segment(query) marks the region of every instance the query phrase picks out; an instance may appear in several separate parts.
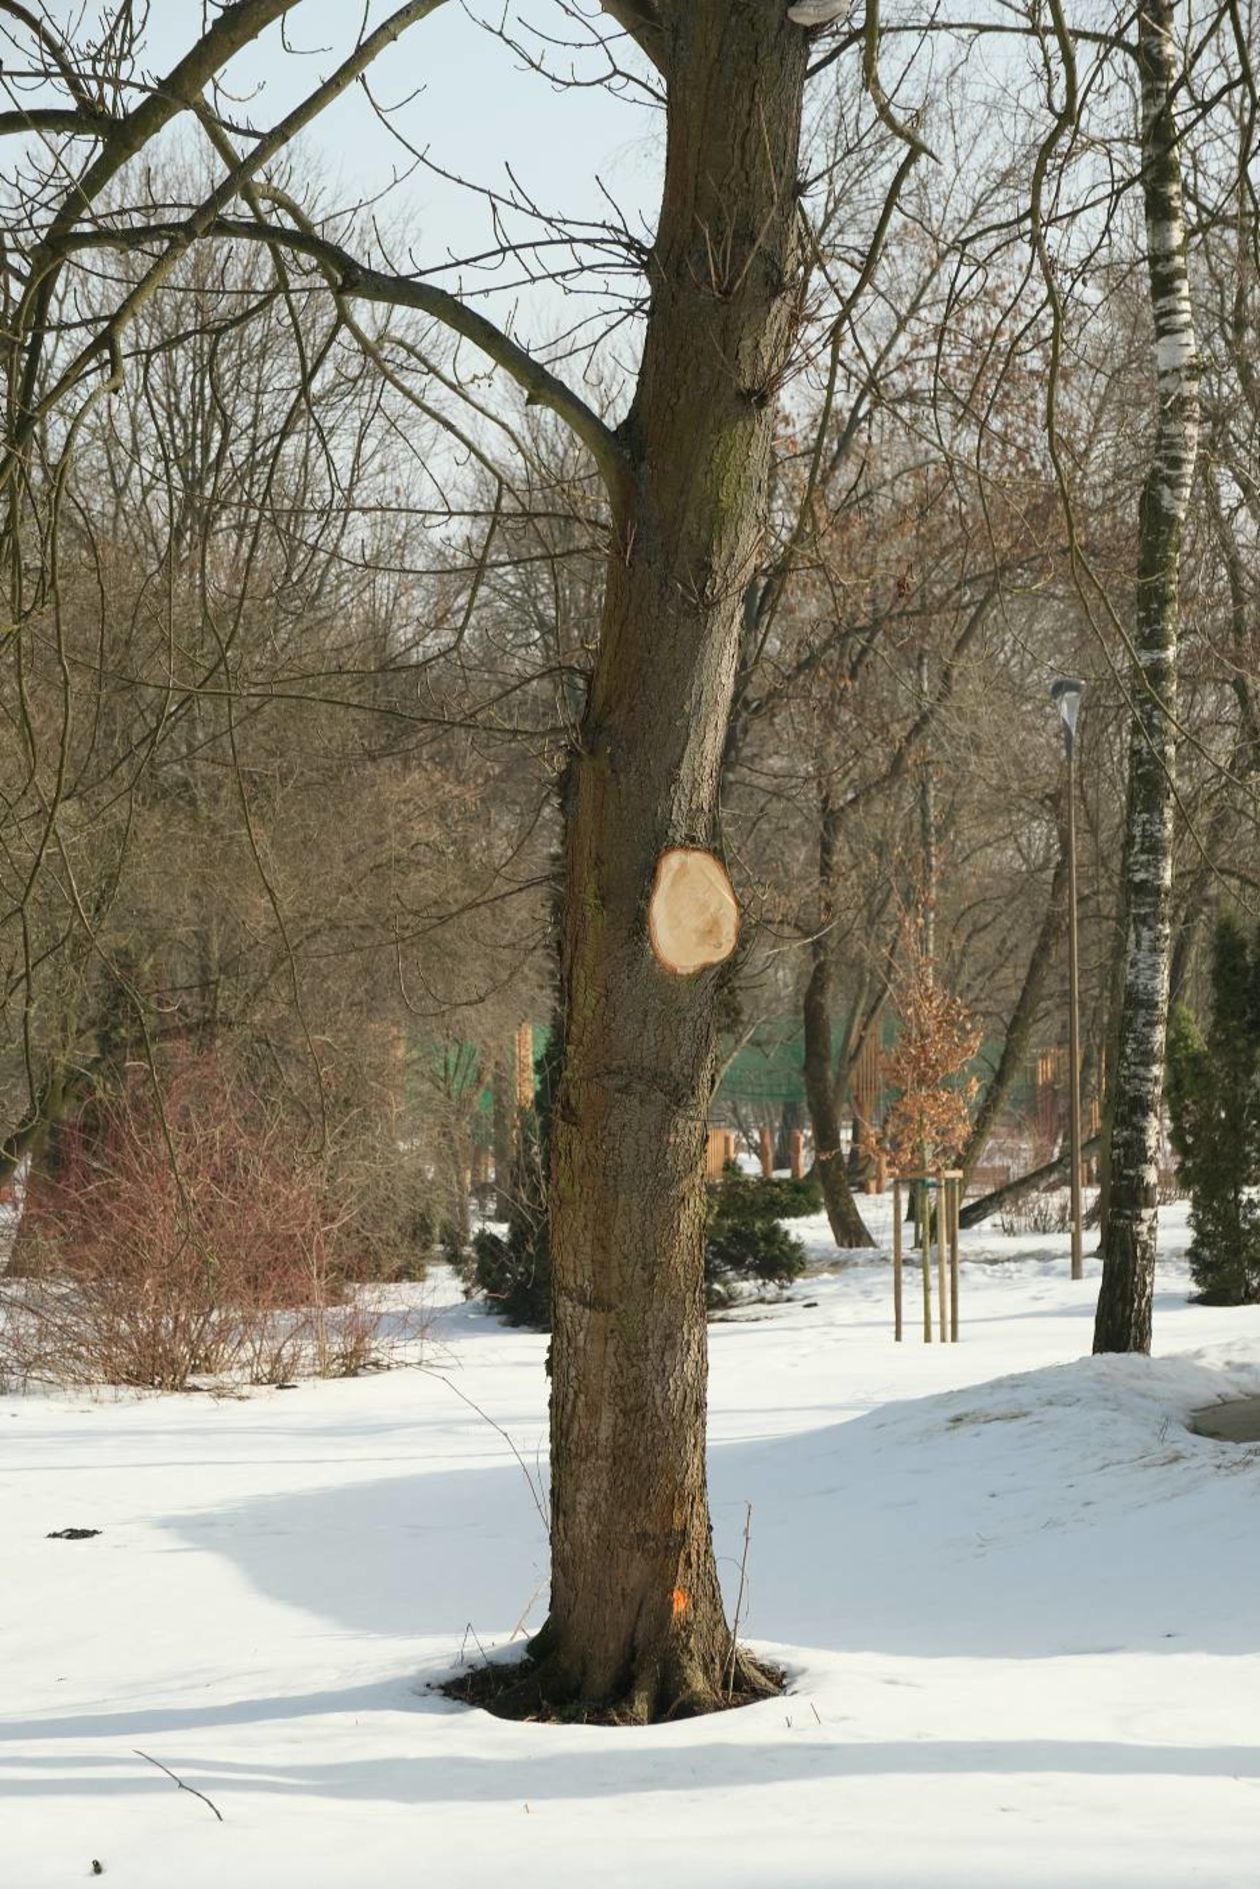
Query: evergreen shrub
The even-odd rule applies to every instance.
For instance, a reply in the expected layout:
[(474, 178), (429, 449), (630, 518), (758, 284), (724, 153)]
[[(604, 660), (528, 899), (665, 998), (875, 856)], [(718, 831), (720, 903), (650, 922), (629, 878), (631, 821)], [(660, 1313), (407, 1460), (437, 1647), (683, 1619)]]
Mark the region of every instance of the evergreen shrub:
[(1191, 1198), (1191, 1271), (1201, 1299), (1207, 1303), (1240, 1304), (1260, 1301), (1260, 934), (1250, 941), (1236, 920), (1226, 917), (1216, 928), (1211, 963), (1211, 1015), (1205, 1037), (1185, 1007), (1174, 1007), (1168, 1038), (1168, 1099), (1180, 1176)]

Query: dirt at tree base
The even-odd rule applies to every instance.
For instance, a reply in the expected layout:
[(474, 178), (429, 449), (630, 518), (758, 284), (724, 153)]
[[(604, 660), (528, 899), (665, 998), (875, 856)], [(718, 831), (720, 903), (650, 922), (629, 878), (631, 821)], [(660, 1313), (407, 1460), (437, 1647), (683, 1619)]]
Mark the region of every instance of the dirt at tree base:
[(535, 1662), (529, 1657), (508, 1663), (492, 1660), (460, 1674), (436, 1688), (446, 1697), (500, 1717), (526, 1722), (626, 1726), (706, 1715), (757, 1703), (786, 1691), (786, 1675), (781, 1669), (755, 1659), (741, 1647), (734, 1687), (715, 1691), (711, 1705), (701, 1706), (691, 1699), (647, 1722), (623, 1704), (603, 1704), (583, 1701), (553, 1702), (545, 1697), (544, 1661)]
[(1260, 1396), (1232, 1399), (1191, 1412), (1190, 1427), (1195, 1433), (1218, 1440), (1242, 1444), (1260, 1443)]

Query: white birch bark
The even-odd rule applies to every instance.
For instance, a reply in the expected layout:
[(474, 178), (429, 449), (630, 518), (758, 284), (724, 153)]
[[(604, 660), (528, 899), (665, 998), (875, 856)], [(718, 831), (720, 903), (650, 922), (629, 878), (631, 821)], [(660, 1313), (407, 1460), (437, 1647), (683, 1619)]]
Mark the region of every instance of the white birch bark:
[(1199, 422), (1199, 374), (1191, 302), (1179, 148), (1174, 107), (1178, 57), (1172, 29), (1174, 0), (1146, 0), (1138, 16), (1144, 195), (1150, 301), (1154, 328), (1157, 410), (1152, 457), (1140, 500), (1132, 723), (1125, 854), (1127, 949), (1110, 1151), (1111, 1185), (1102, 1245), (1104, 1268), (1095, 1329), (1094, 1351), (1149, 1351), (1157, 1224), (1158, 1159), (1169, 985), (1180, 557), (1196, 457)]

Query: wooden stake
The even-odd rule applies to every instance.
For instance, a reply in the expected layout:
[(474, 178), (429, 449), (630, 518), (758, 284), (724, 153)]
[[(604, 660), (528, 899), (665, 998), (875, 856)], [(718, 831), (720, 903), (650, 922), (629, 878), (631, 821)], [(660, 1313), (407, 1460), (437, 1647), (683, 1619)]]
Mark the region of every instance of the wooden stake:
[[(936, 1212), (937, 1234), (938, 1268), (939, 1324), (941, 1342), (948, 1342), (949, 1335), (946, 1241), (947, 1243), (944, 1172), (940, 1171), (937, 1176), (937, 1208)], [(930, 1251), (930, 1234), (931, 1220), (929, 1207), (928, 1230), (928, 1246)]]
[(902, 1260), (902, 1233), (900, 1213), (900, 1181), (895, 1179), (893, 1190), (893, 1270), (895, 1341), (900, 1343), (903, 1337)]
[(759, 1151), (762, 1173), (764, 1178), (772, 1178), (774, 1170), (773, 1153), (773, 1142), (771, 1132), (766, 1126), (761, 1128), (759, 1138)]
[(955, 1176), (949, 1183), (951, 1197), (949, 1218), (951, 1342), (959, 1342), (959, 1246), (960, 1230), (961, 1180)]
[[(932, 1325), (931, 1278), (931, 1252), (930, 1239), (924, 1236), (919, 1243), (922, 1277), (924, 1332), (924, 1342), (930, 1344), (933, 1340)], [(916, 1182), (915, 1187), (915, 1198), (918, 1202), (922, 1197), (922, 1191)]]
[(789, 1143), (791, 1174), (794, 1180), (800, 1180), (804, 1174), (804, 1136), (801, 1130), (795, 1129), (790, 1132)]

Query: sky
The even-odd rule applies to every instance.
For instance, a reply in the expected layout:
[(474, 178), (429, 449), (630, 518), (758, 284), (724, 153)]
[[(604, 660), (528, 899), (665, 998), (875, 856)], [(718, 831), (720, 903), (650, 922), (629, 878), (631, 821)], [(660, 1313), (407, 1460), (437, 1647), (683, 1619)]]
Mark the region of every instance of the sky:
[[(384, 52), (368, 77), (378, 104), (399, 107), (393, 121), (409, 145), (455, 176), (498, 190), (509, 189), (507, 166), (538, 204), (577, 217), (608, 218), (607, 189), (635, 228), (652, 226), (659, 192), (659, 114), (593, 85), (561, 91), (528, 67), (482, 23), (504, 17), (492, 6), (466, 6), (450, 0)], [(494, 241), (485, 200), (414, 166), (414, 158), (380, 121), (361, 88), (355, 87), (304, 133), (302, 151), (318, 170), (329, 208), (381, 191), (403, 175), (378, 212), (397, 247), (396, 261), (428, 273), (454, 256), (474, 254)], [(365, 10), (351, 0), (300, 0), (283, 34), (275, 27), (230, 65), (225, 78), (255, 125), (270, 124), (334, 68), (354, 45)], [(168, 69), (193, 42), (202, 24), (202, 0), (153, 0), (144, 66), (155, 74)], [(572, 30), (556, 0), (528, 0), (511, 25), (572, 38)], [(561, 300), (525, 293), (521, 315), (530, 324), (565, 326), (572, 314)], [(369, 29), (394, 10), (382, 0), (370, 0), (366, 13)], [(600, 64), (586, 56), (580, 69), (591, 78)], [(556, 51), (556, 61), (567, 71), (571, 56)]]

